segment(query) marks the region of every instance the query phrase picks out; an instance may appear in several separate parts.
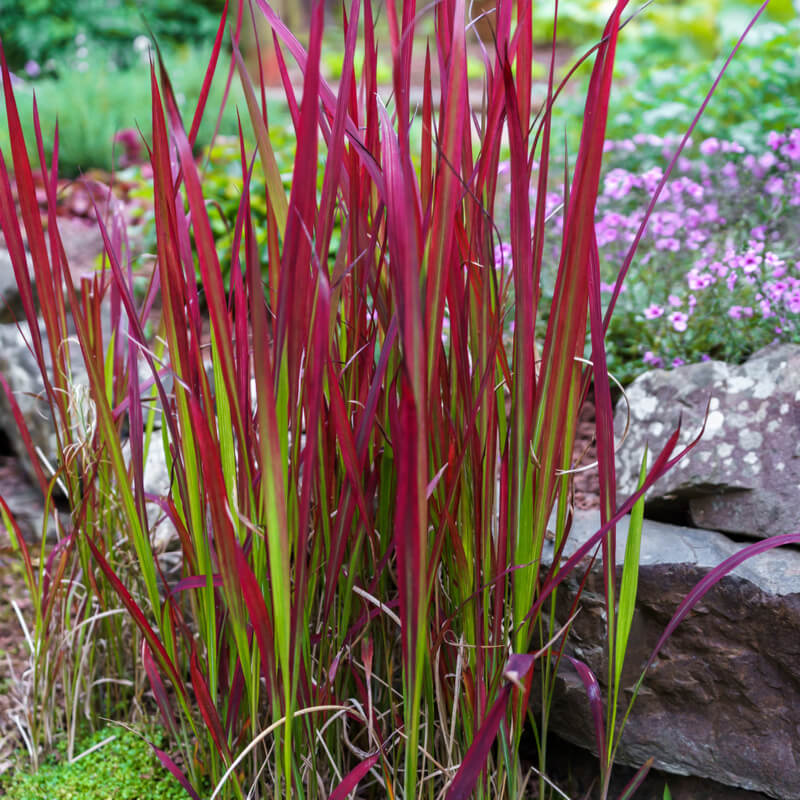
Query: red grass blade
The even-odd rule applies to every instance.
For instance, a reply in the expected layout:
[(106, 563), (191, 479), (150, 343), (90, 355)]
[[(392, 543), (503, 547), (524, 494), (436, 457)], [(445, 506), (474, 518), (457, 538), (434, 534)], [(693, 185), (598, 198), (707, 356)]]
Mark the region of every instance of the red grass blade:
[(142, 640), (142, 662), (149, 681), (162, 718), (171, 735), (177, 739), (179, 735), (178, 728), (167, 692), (159, 674), (150, 648), (146, 640)]
[(631, 800), (638, 789), (643, 783), (654, 763), (654, 758), (650, 757), (636, 772), (624, 789), (618, 800)]
[(353, 791), (357, 788), (360, 782), (378, 761), (381, 754), (378, 752), (364, 760), (348, 773), (329, 796), (329, 800), (344, 800)]
[(190, 797), (194, 800), (202, 800), (199, 796), (183, 773), (167, 753), (158, 748), (150, 742), (148, 743), (161, 763), (178, 781)]
[(601, 765), (606, 765), (606, 745), (603, 702), (600, 687), (596, 677), (586, 664), (568, 655), (568, 659), (577, 672), (584, 686), (589, 703), (594, 727), (595, 737)]
[(447, 800), (466, 800), (471, 796), (485, 763), (507, 709), (513, 686), (521, 683), (533, 666), (535, 659), (531, 654), (512, 654), (508, 661), (504, 673), (508, 680), (499, 691), (498, 696), (476, 734), (472, 744), (464, 757), (463, 761), (450, 786), (446, 796)]
[(187, 690), (174, 664), (167, 653), (160, 640), (149, 624), (144, 614), (140, 608), (93, 541), (88, 536), (85, 540), (91, 550), (95, 559), (118, 596), (143, 634), (145, 640), (151, 649), (162, 670), (168, 674), (175, 688), (185, 699), (187, 695)]
[(297, 392), (302, 351), (309, 326), (308, 298), (313, 296), (309, 266), (311, 262), (311, 241), (315, 235), (317, 215), (316, 197), (318, 154), (318, 135), (320, 76), (319, 72), (324, 13), (324, 4), (317, 2), (312, 16), (311, 37), (308, 66), (304, 76), (303, 97), (297, 134), (297, 146), (289, 206), (289, 212), (282, 255), (274, 354), (274, 363), (279, 366), (283, 358), (287, 357), (291, 428), (297, 431)]
[(220, 719), (218, 715), (198, 662), (196, 647), (193, 642), (190, 663), (190, 670), (192, 686), (199, 709), (218, 752), (223, 758), (227, 765), (231, 760), (231, 754)]

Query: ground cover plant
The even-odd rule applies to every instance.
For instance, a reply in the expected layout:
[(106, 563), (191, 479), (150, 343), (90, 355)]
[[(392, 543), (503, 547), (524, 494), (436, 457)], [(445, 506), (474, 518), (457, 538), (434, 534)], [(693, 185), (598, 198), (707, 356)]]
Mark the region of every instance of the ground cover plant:
[[(800, 263), (797, 258), (800, 235), (795, 211), (800, 204), (800, 129), (789, 129), (784, 132), (770, 131), (760, 149), (748, 151), (738, 142), (712, 137), (689, 141), (653, 211), (608, 330), (608, 368), (623, 384), (651, 367), (669, 368), (711, 358), (740, 364), (755, 351), (774, 342), (800, 342)], [(631, 139), (606, 142), (606, 169), (597, 203), (595, 228), (600, 256), (601, 293), (607, 300), (613, 292), (617, 272), (641, 224), (643, 205), (661, 180), (679, 140), (638, 133)], [(550, 192), (547, 203), (553, 219), (547, 247), (555, 258), (564, 222), (559, 193)], [(547, 298), (555, 281), (552, 274), (543, 277), (543, 292)]]
[[(58, 727), (74, 731), (79, 715), (158, 714), (170, 739), (156, 755), (193, 798), (210, 782), (216, 797), (375, 797), (518, 798), (531, 788), (546, 796), (548, 707), (558, 670), (577, 669), (590, 698), (605, 797), (624, 714), (622, 669), (633, 616), (643, 493), (679, 456), (676, 431), (662, 451), (644, 458), (640, 488), (632, 498), (616, 498), (612, 414), (595, 220), (616, 44), (627, 2), (618, 2), (596, 47), (579, 148), (561, 178), (566, 209), (542, 348), (535, 345), (547, 235), (553, 66), (543, 113), (536, 115), (531, 100), (532, 3), (499, 2), (495, 40), (486, 51), (486, 100), (474, 113), (467, 100), (465, 3), (446, 0), (425, 11), (411, 2), (387, 4), (393, 83), (391, 97), (378, 96), (373, 4), (354, 0), (343, 10), (343, 75), (335, 93), (320, 76), (324, 8), (314, 5), (307, 51), (262, 0), (253, 8), (274, 30), (297, 147), (288, 196), (276, 162), (264, 92), (250, 79), (238, 47), (243, 5), (223, 17), (197, 109), (185, 121), (163, 64), (151, 67), (152, 137), (146, 144), (153, 174), (157, 261), (147, 292), (139, 295), (121, 213), (97, 209), (106, 249), (102, 267), (74, 287), (55, 220), (60, 137), (55, 131), (50, 164), (34, 106), (35, 141), (46, 193), (46, 233), (9, 69), (1, 60), (10, 148), (0, 159), (0, 217), (59, 440), (59, 463), (42, 464), (30, 439), (27, 447), (48, 504), (59, 494), (71, 511), (55, 545), (31, 552), (2, 498), (0, 508), (26, 570), (33, 603), (28, 713), (21, 725), (34, 764)], [(226, 287), (194, 146), (227, 23), (247, 107), (240, 110), (241, 183)], [(571, 620), (555, 617), (557, 586), (596, 551), (604, 568), (609, 674), (598, 677), (563, 651)], [(559, 557), (570, 528), (572, 448), (578, 411), (591, 383), (596, 405), (602, 528), (567, 561)], [(800, 539), (789, 534), (753, 544), (709, 573), (677, 610), (649, 659), (710, 586), (749, 555)], [(420, 109), (411, 109), (409, 75), (418, 12), (435, 15)], [(510, 259), (496, 259), (499, 169), (504, 136), (509, 148)], [(164, 497), (145, 490), (146, 467), (159, 446), (165, 453), (172, 488)], [(617, 573), (614, 523), (635, 510), (621, 580)], [(520, 739), (527, 728), (537, 742), (535, 773), (519, 764)], [(266, 208), (266, 253), (259, 247), (251, 210), (256, 201)], [(177, 576), (159, 546), (166, 531), (180, 554)], [(288, 57), (303, 70), (302, 102), (285, 69)], [(364, 55), (358, 83), (352, 65), (361, 25)], [(542, 552), (551, 537), (557, 550), (551, 569), (541, 569)], [(635, 239), (617, 276), (619, 290), (634, 253)], [(160, 309), (155, 337), (144, 336), (155, 306)], [(422, 119), (419, 141), (408, 134), (414, 111)], [(263, 198), (252, 197), (254, 172), (263, 175)], [(509, 315), (515, 322), (510, 350), (503, 345)], [(86, 366), (87, 385), (74, 379), (77, 361)], [(629, 797), (648, 769), (647, 763), (624, 792)], [(432, 60), (439, 61), (440, 83), (430, 79)], [(591, 360), (584, 360), (588, 324)]]
[[(101, 800), (112, 797), (122, 800), (137, 800), (143, 797), (142, 790), (146, 785), (146, 796), (155, 800), (180, 800), (186, 797), (185, 789), (160, 765), (151, 747), (143, 737), (119, 727), (106, 727), (80, 741), (74, 761), (69, 762), (63, 749), (54, 751), (37, 773), (31, 775), (20, 773), (0, 779), (0, 789), (7, 800), (74, 800), (79, 797), (85, 800)], [(150, 733), (148, 738), (157, 746), (162, 744), (163, 735)]]

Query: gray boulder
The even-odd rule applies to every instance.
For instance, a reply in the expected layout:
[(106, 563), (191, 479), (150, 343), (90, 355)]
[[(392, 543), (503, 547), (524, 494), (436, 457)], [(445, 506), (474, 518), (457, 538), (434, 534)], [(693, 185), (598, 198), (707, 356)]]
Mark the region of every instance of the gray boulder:
[[(698, 446), (653, 486), (647, 496), (649, 515), (665, 509), (686, 511), (695, 526), (761, 538), (800, 530), (800, 346), (787, 344), (764, 348), (739, 367), (713, 361), (685, 366), (671, 371), (655, 370), (640, 376), (627, 390), (631, 411), (631, 431), (617, 457), (620, 498), (634, 491), (646, 441), (652, 454), (662, 448), (682, 415), (681, 447), (699, 433), (710, 400), (710, 407), (704, 435)], [(625, 425), (625, 399), (618, 404), (614, 428), (620, 433)]]
[[(784, 548), (770, 551), (743, 563), (712, 589), (666, 643), (645, 678), (623, 736), (616, 761), (638, 767), (653, 755), (656, 768), (677, 774), (698, 776), (785, 800), (800, 799), (800, 551)], [(622, 713), (645, 662), (680, 602), (708, 571), (745, 547), (720, 533), (645, 521), (643, 536), (638, 598), (623, 674)], [(587, 584), (568, 644), (569, 653), (589, 665), (605, 690), (607, 662), (603, 644), (606, 640), (602, 573), (598, 558)], [(591, 718), (585, 691), (575, 671), (565, 661), (559, 673), (559, 684), (550, 718), (556, 733), (574, 743), (594, 750)], [(599, 529), (598, 512), (578, 512), (566, 549), (568, 555)], [(567, 620), (582, 572), (580, 568), (558, 590), (558, 621)], [(627, 537), (627, 519), (617, 529), (617, 563), (622, 565)]]
[[(39, 448), (47, 461), (55, 467), (58, 454), (55, 426), (51, 417), (38, 364), (30, 347), (30, 331), (25, 323), (20, 324), (0, 325), (0, 371), (14, 395), (35, 446)], [(27, 463), (27, 454), (19, 428), (12, 412), (12, 408), (5, 391), (0, 391), (0, 429), (4, 433), (13, 452)], [(33, 469), (29, 465), (28, 474), (34, 476)]]

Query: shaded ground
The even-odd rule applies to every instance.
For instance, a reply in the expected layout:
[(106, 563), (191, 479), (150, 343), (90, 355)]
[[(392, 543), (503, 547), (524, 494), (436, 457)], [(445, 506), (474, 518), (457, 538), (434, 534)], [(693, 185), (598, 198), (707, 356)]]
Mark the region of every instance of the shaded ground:
[[(20, 558), (12, 549), (10, 537), (3, 524), (0, 528), (0, 596), (3, 600), (0, 604), (0, 775), (13, 765), (13, 752), (20, 743), (17, 729), (12, 719), (13, 715), (19, 713), (20, 709), (17, 693), (21, 687), (20, 681), (29, 664), (29, 651), (22, 628), (14, 608), (15, 602), (26, 621), (30, 619), (32, 610)], [(0, 461), (0, 496), (4, 495), (22, 480), (21, 470), (16, 460), (3, 457)]]

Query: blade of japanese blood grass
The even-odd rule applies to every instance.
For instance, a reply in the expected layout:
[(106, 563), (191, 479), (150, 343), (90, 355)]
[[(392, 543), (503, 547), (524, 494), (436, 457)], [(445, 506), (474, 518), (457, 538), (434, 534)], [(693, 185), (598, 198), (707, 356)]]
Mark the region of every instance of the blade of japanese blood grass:
[(497, 735), (500, 725), (505, 717), (508, 704), (514, 686), (520, 686), (533, 666), (535, 659), (532, 655), (514, 653), (509, 659), (504, 675), (506, 681), (499, 691), (497, 698), (485, 718), (448, 789), (446, 800), (465, 800), (471, 797), (479, 777), (485, 766), (487, 757)]
[[(619, 0), (606, 28), (607, 39), (598, 52), (587, 96), (584, 124), (565, 221), (561, 256), (542, 356), (542, 365), (536, 388), (536, 409), (531, 441), (536, 463), (533, 479), (534, 502), (532, 512), (532, 545), (527, 554), (539, 558), (558, 479), (556, 471), (563, 454), (571, 449), (571, 441), (563, 441), (569, 417), (576, 415), (577, 407), (567, 405), (579, 376), (576, 358), (582, 356), (586, 329), (588, 292), (588, 267), (594, 231), (594, 213), (597, 196), (619, 18), (627, 0)], [(529, 606), (535, 592), (537, 570), (519, 573), (515, 588), (521, 595), (515, 599), (515, 615)], [(516, 649), (526, 650), (528, 630), (521, 628), (516, 639)]]
[(391, 0), (386, 4), (393, 63), (393, 84), (397, 126), (401, 153), (405, 156), (409, 156), (409, 124), (410, 80), (411, 60), (413, 45), (414, 19), (416, 14), (416, 0), (402, 0), (402, 19), (398, 21), (397, 0)]
[(635, 793), (644, 781), (653, 765), (655, 758), (651, 756), (636, 772), (624, 789), (618, 800), (631, 800), (635, 795)]
[(398, 317), (401, 346), (408, 376), (421, 414), (424, 408), (425, 380), (422, 313), (420, 285), (420, 269), (422, 241), (420, 200), (414, 169), (408, 154), (403, 154), (385, 107), (379, 106), (382, 136), (382, 150), (387, 196), (387, 235), (389, 255), (390, 283)]
[[(281, 20), (266, 0), (255, 0), (276, 35), (281, 40), (297, 62), (301, 70), (305, 74), (309, 68), (310, 57), (297, 39)], [(368, 149), (358, 128), (349, 115), (346, 122), (346, 130), (349, 140), (359, 153), (363, 164), (372, 178), (379, 195), (383, 196), (384, 184), (381, 168)], [(337, 105), (336, 95), (324, 80), (320, 79), (317, 96), (325, 108), (326, 112), (333, 116)]]
[[(242, 630), (246, 620), (241, 595), (239, 591), (240, 585), (237, 561), (237, 542), (232, 514), (229, 504), (219, 445), (208, 426), (205, 414), (198, 400), (193, 396), (188, 399), (193, 426), (193, 433), (197, 440), (198, 449), (203, 455), (201, 462), (203, 480), (201, 486), (205, 493), (212, 527), (216, 560), (223, 579), (223, 590), (226, 596), (229, 610), (234, 621)], [(245, 653), (240, 653), (241, 658), (245, 659)]]
[(432, 156), (434, 132), (431, 68), (430, 45), (427, 44), (423, 77), (423, 97), (420, 165), (421, 205), (427, 215), (432, 203), (433, 173), (432, 166)]
[(465, 128), (469, 130), (466, 53), (464, 20), (465, 16), (464, 0), (455, 0), (452, 31), (446, 77), (442, 87), (439, 124), (441, 135), (436, 177), (432, 195), (431, 227), (422, 269), (426, 287), (425, 303), (427, 326), (427, 390), (432, 396), (434, 379), (438, 372), (445, 299), (447, 295), (450, 259), (456, 222), (460, 209), (460, 177), (456, 172), (461, 162), (461, 151), (465, 136)]
[(398, 479), (394, 535), (398, 566), (401, 619), (403, 623), (404, 720), (407, 739), (405, 754), (406, 797), (416, 796), (421, 699), (426, 655), (425, 638), (428, 603), (427, 520), (426, 486), (428, 481), (425, 370), (420, 283), (421, 215), (417, 182), (408, 151), (403, 151), (384, 107), (380, 106), (383, 160), (387, 197), (387, 235), (389, 254), (390, 284), (397, 311), (402, 357), (401, 373), (399, 377), (399, 399), (390, 399), (390, 416)]
[(217, 392), (217, 404), (224, 402), (229, 405), (235, 431), (240, 440), (244, 440), (243, 413), (237, 392), (232, 341), (231, 321), (227, 311), (225, 290), (213, 235), (209, 221), (197, 166), (184, 130), (169, 78), (162, 62), (160, 62), (161, 81), (173, 138), (177, 150), (191, 215), (192, 227), (197, 245), (197, 256), (209, 312), (210, 324), (214, 348), (213, 356), (223, 378), (225, 392)]
[(291, 786), (291, 771), (292, 677), (290, 671), (291, 629), (291, 600), (292, 594), (289, 532), (288, 528), (284, 466), (282, 447), (287, 428), (279, 429), (274, 375), (265, 303), (260, 274), (254, 252), (254, 242), (248, 221), (247, 229), (251, 244), (246, 250), (248, 257), (246, 276), (248, 283), (253, 341), (253, 354), (259, 458), (261, 471), (260, 488), (260, 516), (265, 527), (277, 661), (281, 671), (284, 704), (287, 710), (285, 722), (286, 733), (283, 768), (287, 782), (287, 786)]
[(198, 707), (205, 722), (209, 733), (216, 747), (226, 766), (231, 763), (232, 755), (223, 730), (221, 721), (218, 715), (212, 698), (198, 662), (196, 646), (193, 641), (191, 650), (190, 665), (190, 671), (192, 686)]
[[(527, 166), (527, 151), (523, 135), (523, 122), (519, 115), (510, 64), (505, 62), (503, 75), (505, 83), (511, 170), (510, 234), (514, 266), (515, 322), (513, 355), (512, 410), (510, 460), (510, 521), (514, 532), (512, 544), (514, 563), (527, 564), (533, 560), (534, 542), (521, 533), (530, 529), (530, 474), (529, 458), (535, 382), (534, 325), (534, 305), (535, 293), (530, 266), (531, 260), (529, 177)], [(532, 576), (517, 572), (513, 577), (514, 619), (519, 619), (532, 600)], [(529, 585), (527, 592), (522, 590), (523, 585)], [(525, 643), (519, 650), (528, 649)]]
[(238, 47), (234, 45), (233, 54), (239, 74), (247, 105), (249, 115), (256, 140), (266, 187), (268, 201), (268, 214), (274, 214), (279, 229), (282, 233), (286, 231), (288, 212), (288, 203), (277, 163), (269, 136), (269, 130), (259, 110), (252, 83), (240, 51)]
[(329, 797), (329, 800), (345, 800), (351, 792), (355, 790), (360, 782), (376, 764), (380, 758), (381, 754), (379, 751), (364, 760), (349, 772), (335, 788)]
[(361, 0), (352, 0), (349, 18), (345, 32), (345, 49), (342, 67), (342, 76), (339, 88), (335, 116), (328, 142), (328, 152), (319, 207), (319, 220), (317, 233), (316, 252), (322, 270), (327, 274), (327, 255), (335, 221), (335, 209), (344, 155), (344, 143), (345, 124), (348, 117), (348, 103), (354, 78), (353, 65), (358, 29), (358, 14)]
[[(223, 42), (229, 6), (229, 0), (225, 0), (223, 11), (213, 45), (210, 59), (201, 88), (197, 105), (195, 110), (189, 135), (190, 144), (194, 147), (201, 123)], [(216, 138), (222, 119), (229, 92), (234, 69), (231, 63), (222, 100), (212, 140), (212, 145)], [(243, 18), (244, 0), (238, 0), (237, 20), (235, 28), (232, 32), (232, 43), (234, 48), (238, 48)]]
[(161, 669), (168, 675), (179, 697), (187, 716), (191, 720), (191, 715), (186, 704), (188, 697), (186, 688), (176, 667), (169, 657), (157, 635), (150, 626), (143, 612), (92, 540), (87, 536), (86, 542), (91, 550), (97, 563), (103, 572), (144, 637)]
[(295, 445), (299, 439), (299, 426), (297, 396), (303, 347), (309, 326), (308, 298), (312, 295), (311, 278), (311, 239), (315, 236), (317, 224), (316, 188), (317, 184), (318, 150), (317, 130), (319, 121), (320, 67), (321, 47), (324, 19), (324, 3), (318, 0), (312, 13), (309, 58), (304, 77), (303, 97), (297, 134), (297, 146), (289, 205), (289, 213), (282, 252), (273, 361), (281, 370), (285, 360), (288, 380), (290, 427), (295, 433)]
[(158, 672), (151, 649), (143, 638), (141, 650), (142, 662), (150, 683), (153, 694), (165, 725), (172, 736), (178, 741), (179, 737), (178, 727), (171, 706), (169, 696)]
[(405, 754), (405, 791), (408, 798), (416, 796), (420, 714), (426, 655), (427, 613), (429, 604), (427, 550), (427, 505), (425, 500), (427, 467), (427, 443), (424, 433), (425, 422), (404, 368), (400, 377), (399, 400), (390, 398), (390, 424), (397, 474), (397, 488), (394, 533), (401, 617), (404, 690), (404, 726), (407, 738)]
[(567, 658), (577, 672), (584, 686), (589, 703), (594, 727), (595, 739), (598, 750), (601, 767), (601, 770), (607, 762), (606, 755), (606, 740), (603, 720), (604, 714), (601, 690), (596, 677), (586, 664), (568, 655)]
[(190, 797), (194, 800), (202, 800), (184, 774), (167, 753), (148, 742), (161, 763), (178, 781)]
[(0, 494), (0, 510), (5, 528), (9, 535), (12, 549), (21, 553), (23, 560), (26, 584), (34, 605), (37, 617), (40, 617), (41, 610), (39, 594), (36, 590), (36, 581), (34, 573), (33, 564), (28, 547), (15, 518), (5, 499)]
[[(607, 366), (602, 321), (599, 256), (596, 237), (592, 230), (588, 267), (590, 326), (592, 349), (592, 368), (596, 414), (596, 432), (601, 524), (605, 524), (616, 509), (615, 445), (613, 423), (614, 417)], [(622, 621), (623, 626), (619, 631), (623, 640), (618, 640), (616, 588), (616, 529), (612, 526), (602, 543), (604, 586), (608, 643), (608, 685), (612, 687), (613, 700), (607, 706), (606, 729), (609, 740), (602, 751), (607, 754), (611, 749), (616, 717), (616, 693), (630, 622)], [(638, 547), (626, 561), (623, 569), (627, 571), (626, 592), (630, 591), (631, 569), (638, 575)], [(636, 538), (633, 526), (627, 543), (632, 546)], [(607, 773), (611, 765), (601, 759), (601, 770)], [(627, 608), (620, 600), (620, 614), (627, 613)], [(631, 598), (626, 595), (626, 603)]]
[(517, 101), (520, 117), (526, 125), (530, 117), (531, 103), (533, 57), (533, 9), (531, 0), (518, 0), (517, 7), (517, 25), (515, 33), (516, 57), (516, 77)]

